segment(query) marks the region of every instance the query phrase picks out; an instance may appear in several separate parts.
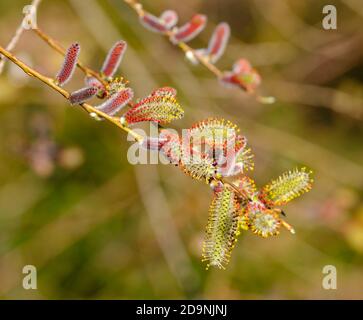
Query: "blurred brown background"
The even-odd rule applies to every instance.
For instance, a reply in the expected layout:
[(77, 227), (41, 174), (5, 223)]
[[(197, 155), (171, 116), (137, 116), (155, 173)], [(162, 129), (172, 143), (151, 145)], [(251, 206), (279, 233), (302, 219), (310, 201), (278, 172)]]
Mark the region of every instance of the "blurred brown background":
[[(222, 88), (206, 69), (189, 65), (182, 53), (157, 34), (151, 33), (140, 25), (135, 14), (120, 0), (85, 0), (51, 1), (43, 0), (38, 13), (38, 25), (65, 46), (77, 40), (82, 44), (81, 60), (95, 68), (100, 67), (107, 49), (119, 38), (126, 40), (129, 46), (120, 71), (130, 82), (140, 98), (157, 86), (170, 85), (178, 89), (180, 103), (185, 107), (186, 117), (174, 125), (180, 129), (209, 116), (222, 116), (238, 124), (255, 153), (256, 168), (252, 175), (260, 186), (290, 168), (306, 165), (315, 172), (314, 190), (285, 207), (287, 219), (297, 230), (295, 237), (284, 230), (280, 236), (265, 240), (248, 233), (240, 237), (227, 270), (206, 270), (200, 261), (201, 247), (211, 194), (208, 186), (192, 180), (170, 165), (129, 165), (126, 156), (129, 145), (124, 134), (108, 123), (94, 121), (78, 108), (73, 108), (60, 96), (35, 80), (28, 78), (8, 62), (0, 81), (0, 298), (56, 299), (75, 298), (187, 298), (270, 299), (363, 298), (363, 125), (363, 10), (361, 1), (225, 0), (143, 1), (144, 7), (157, 15), (168, 7), (177, 10), (183, 23), (195, 12), (207, 13), (209, 20), (207, 28), (191, 45), (196, 48), (206, 44), (214, 26), (220, 21), (227, 21), (232, 27), (232, 38), (225, 54), (217, 66), (227, 70), (237, 58), (246, 57), (259, 70), (263, 78), (262, 93), (278, 98), (274, 105), (262, 105), (238, 91)], [(55, 75), (62, 58), (30, 31), (25, 31), (14, 52), (22, 59), (49, 76)], [(22, 18), (22, 8), (28, 1), (4, 1), (0, 1), (0, 45), (6, 46)], [(29, 264), (38, 267), (38, 290), (24, 290), (22, 286), (22, 267)], [(322, 29), (322, 7), (327, 4), (336, 5), (338, 14), (338, 30)], [(322, 286), (322, 270), (325, 265), (335, 265), (338, 272), (338, 290), (324, 290)], [(83, 85), (83, 74), (77, 71), (73, 81), (65, 86), (70, 92)]]

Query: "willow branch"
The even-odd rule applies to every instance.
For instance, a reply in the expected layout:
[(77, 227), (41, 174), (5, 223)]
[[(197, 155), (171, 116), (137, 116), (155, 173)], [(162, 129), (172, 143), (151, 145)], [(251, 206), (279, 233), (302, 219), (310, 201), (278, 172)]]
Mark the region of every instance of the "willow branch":
[[(223, 77), (223, 71), (222, 71), (208, 60), (209, 59), (201, 55), (197, 54), (195, 50), (183, 41), (181, 41), (176, 44), (186, 55), (192, 55), (194, 59), (195, 59), (202, 65), (212, 73), (219, 79)], [(142, 4), (134, 0), (123, 0), (129, 7), (135, 11), (139, 18), (141, 18), (146, 14), (150, 13), (144, 10)], [(254, 91), (252, 92), (239, 86), (239, 89), (243, 91), (255, 96), (256, 100), (262, 103), (267, 104), (273, 103), (276, 99), (273, 97), (266, 97), (257, 95)], [(173, 36), (173, 32), (171, 30), (167, 30), (161, 34), (165, 36), (169, 39)]]
[[(2, 47), (0, 45), (0, 53), (6, 57), (24, 71), (28, 75), (37, 79), (45, 84), (60, 94), (68, 100), (70, 96), (70, 93), (59, 86), (55, 83), (53, 79), (45, 76), (33, 69), (29, 66), (17, 58), (11, 53)], [(98, 109), (91, 105), (86, 103), (81, 103), (80, 106), (87, 112), (92, 115), (96, 115), (102, 118), (107, 120), (135, 138), (140, 144), (143, 141), (144, 137), (140, 135), (128, 127), (123, 125), (118, 117), (114, 117), (107, 114)], [(234, 184), (221, 178), (219, 179), (215, 178), (215, 179), (230, 187), (240, 198), (244, 200), (248, 200), (238, 189)]]
[[(0, 45), (0, 53), (6, 57), (12, 62), (22, 69), (26, 74), (39, 80), (51, 88), (56, 91), (68, 100), (71, 94), (56, 84), (53, 79), (45, 76), (33, 69), (29, 66), (17, 58), (11, 53), (2, 47)], [(107, 114), (87, 103), (83, 103), (79, 105), (86, 111), (90, 114), (95, 115), (107, 120), (115, 125), (135, 138), (136, 141), (141, 142), (143, 141), (143, 137), (131, 129), (123, 125), (118, 117), (114, 117)]]

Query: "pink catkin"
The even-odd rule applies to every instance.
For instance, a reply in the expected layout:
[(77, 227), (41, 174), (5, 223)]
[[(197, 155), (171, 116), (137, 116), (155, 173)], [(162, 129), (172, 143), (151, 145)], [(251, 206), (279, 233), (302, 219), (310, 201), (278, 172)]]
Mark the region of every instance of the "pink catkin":
[(68, 49), (66, 53), (62, 68), (61, 68), (56, 77), (56, 81), (59, 86), (62, 86), (68, 82), (71, 78), (73, 74), (76, 67), (77, 62), (80, 51), (80, 45), (77, 43), (73, 43)]
[(227, 45), (230, 35), (230, 28), (228, 24), (226, 23), (220, 23), (216, 28), (210, 40), (208, 47), (207, 53), (210, 57), (211, 62), (214, 63), (218, 61), (223, 54)]
[(96, 107), (99, 110), (109, 115), (113, 116), (129, 103), (133, 98), (134, 96), (133, 90), (131, 88), (127, 88), (121, 90), (113, 95), (106, 101), (102, 104)]
[(112, 48), (110, 49), (102, 67), (101, 72), (107, 77), (111, 77), (114, 75), (118, 68), (122, 60), (124, 54), (127, 48), (127, 44), (125, 41), (119, 40), (121, 41), (116, 42)]
[(88, 86), (96, 87), (96, 88), (100, 89), (104, 89), (104, 87), (100, 81), (96, 78), (91, 76), (86, 76), (84, 80), (85, 84)]
[(163, 33), (167, 31), (167, 28), (164, 22), (157, 17), (151, 14), (147, 13), (144, 14), (144, 15), (140, 17), (140, 23), (146, 28), (154, 32), (159, 33)]
[(180, 42), (187, 42), (193, 39), (205, 28), (207, 22), (207, 18), (205, 15), (199, 14), (195, 14), (189, 22), (178, 28), (171, 38), (172, 43), (177, 44)]
[(84, 87), (86, 88), (82, 88), (70, 94), (69, 100), (72, 105), (77, 104), (79, 104), (85, 102), (85, 101), (90, 99), (96, 95), (98, 91), (99, 90), (95, 87)]
[(178, 21), (178, 17), (177, 13), (173, 10), (167, 10), (163, 12), (160, 17), (159, 20), (163, 22), (164, 26), (169, 30), (174, 27), (177, 23)]
[(232, 71), (225, 71), (220, 79), (221, 84), (227, 87), (239, 87), (248, 92), (254, 92), (256, 88), (261, 84), (261, 78), (257, 71), (256, 71), (246, 59), (240, 59), (235, 62), (233, 66)]
[(97, 78), (90, 76), (86, 76), (84, 81), (85, 81), (86, 86), (93, 87), (97, 88), (97, 93), (100, 98), (104, 98), (106, 95), (106, 91), (105, 87)]

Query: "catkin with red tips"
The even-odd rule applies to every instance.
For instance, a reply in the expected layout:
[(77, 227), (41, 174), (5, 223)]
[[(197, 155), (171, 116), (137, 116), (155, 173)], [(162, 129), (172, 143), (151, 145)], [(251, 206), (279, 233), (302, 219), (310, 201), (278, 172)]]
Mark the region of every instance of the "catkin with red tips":
[(220, 58), (223, 54), (227, 45), (230, 35), (230, 28), (228, 24), (226, 23), (220, 23), (216, 28), (209, 42), (207, 53), (209, 55), (211, 63), (216, 63)]
[(102, 104), (96, 107), (99, 110), (111, 116), (115, 115), (118, 112), (124, 107), (133, 99), (134, 95), (133, 91), (131, 88), (127, 88), (121, 90), (113, 95), (107, 100)]
[(127, 44), (125, 41), (119, 40), (121, 41), (116, 42), (113, 47), (109, 51), (107, 56), (101, 69), (102, 74), (103, 74), (107, 77), (111, 77), (114, 75), (118, 68), (121, 62), (125, 52), (127, 48)]
[(96, 95), (98, 91), (99, 90), (95, 87), (84, 87), (86, 88), (82, 88), (74, 92), (72, 92), (69, 98), (70, 103), (73, 105), (82, 103), (90, 99)]
[(169, 123), (174, 120), (182, 118), (184, 115), (184, 111), (178, 103), (173, 96), (166, 96), (149, 96), (143, 99), (136, 104), (130, 109), (126, 113), (123, 117), (122, 121), (126, 121), (129, 125), (130, 124), (141, 122), (155, 122), (164, 124)]
[(62, 67), (58, 73), (56, 77), (56, 83), (60, 86), (62, 86), (68, 82), (71, 78), (73, 74), (76, 67), (77, 62), (80, 51), (80, 45), (77, 43), (73, 43), (68, 49), (65, 55), (64, 61)]
[(181, 42), (187, 42), (193, 39), (205, 28), (207, 21), (207, 17), (201, 14), (197, 14), (193, 16), (191, 20), (182, 26), (177, 29), (170, 39), (172, 43), (177, 44)]

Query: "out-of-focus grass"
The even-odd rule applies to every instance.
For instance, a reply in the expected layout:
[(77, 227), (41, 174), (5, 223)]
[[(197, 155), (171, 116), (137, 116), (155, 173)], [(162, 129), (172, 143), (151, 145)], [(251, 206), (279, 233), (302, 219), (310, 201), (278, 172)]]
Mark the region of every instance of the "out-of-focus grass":
[[(256, 154), (256, 170), (252, 174), (260, 186), (282, 172), (298, 165), (306, 165), (314, 169), (316, 182), (312, 191), (286, 207), (287, 218), (297, 231), (296, 237), (283, 231), (280, 237), (264, 240), (249, 234), (241, 235), (228, 269), (205, 271), (200, 259), (201, 247), (211, 193), (207, 186), (193, 181), (171, 166), (131, 166), (125, 157), (129, 146), (124, 134), (105, 122), (94, 122), (80, 110), (71, 107), (58, 95), (31, 79), (25, 77), (9, 64), (0, 79), (0, 119), (1, 123), (0, 164), (0, 296), (4, 298), (344, 298), (362, 298), (363, 231), (362, 206), (363, 170), (362, 127), (362, 35), (359, 28), (363, 18), (347, 4), (355, 1), (332, 2), (338, 9), (338, 31), (324, 31), (321, 27), (323, 1), (201, 1), (193, 0), (144, 2), (148, 10), (158, 13), (168, 7), (177, 10), (185, 22), (195, 11), (207, 13), (210, 19), (206, 33), (192, 43), (195, 48), (204, 45), (214, 25), (222, 19), (231, 24), (233, 38), (219, 66), (227, 69), (234, 60), (242, 56), (250, 59), (263, 75), (265, 92), (277, 96), (277, 104), (260, 105), (238, 92), (221, 88), (211, 74), (200, 67), (189, 66), (180, 53), (159, 36), (145, 30), (138, 24), (136, 16), (120, 1), (87, 1), (89, 23), (97, 25), (101, 13), (106, 15), (109, 25), (100, 25), (101, 36), (92, 32), (83, 12), (74, 3), (44, 1), (39, 10), (38, 24), (65, 46), (74, 40), (82, 44), (82, 60), (94, 67), (100, 66), (105, 53), (104, 43), (112, 45), (114, 33), (128, 41), (130, 47), (120, 71), (131, 81), (138, 96), (146, 95), (154, 86), (173, 85), (178, 89), (181, 104), (185, 107), (186, 117), (174, 125), (181, 129), (206, 116), (223, 116), (237, 123)], [(55, 75), (62, 58), (29, 32), (25, 32), (15, 52), (45, 74)], [(2, 1), (0, 5), (0, 43), (4, 46), (9, 41), (21, 18), (21, 11), (25, 1)], [(65, 164), (58, 161), (50, 171), (37, 171), (28, 161), (46, 161), (34, 149), (51, 142), (60, 150), (76, 150), (79, 158), (69, 157)], [(22, 288), (22, 266), (33, 263), (38, 269), (38, 291), (27, 291)], [(338, 268), (338, 291), (327, 291), (322, 288), (322, 267), (329, 263)], [(73, 90), (81, 86), (83, 75), (79, 72), (66, 89)], [(47, 127), (46, 143), (39, 136), (39, 129)]]

